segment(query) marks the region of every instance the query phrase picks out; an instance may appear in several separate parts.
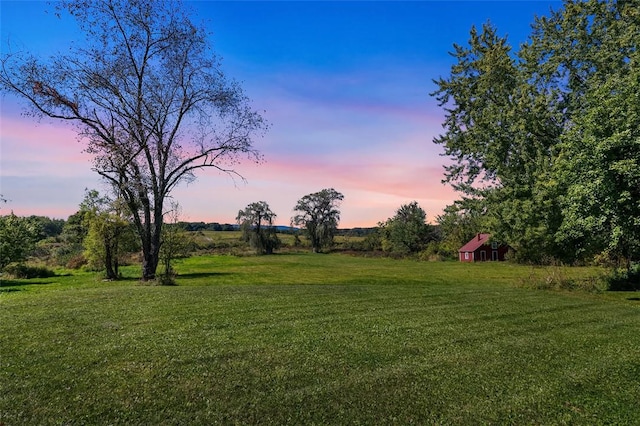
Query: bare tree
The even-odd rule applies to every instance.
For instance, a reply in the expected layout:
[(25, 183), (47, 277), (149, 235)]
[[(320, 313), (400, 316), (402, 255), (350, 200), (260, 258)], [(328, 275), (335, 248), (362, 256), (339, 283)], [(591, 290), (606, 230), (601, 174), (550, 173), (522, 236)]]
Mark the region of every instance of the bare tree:
[(143, 279), (154, 279), (158, 263), (165, 199), (177, 184), (195, 179), (194, 171), (205, 168), (212, 168), (240, 177), (234, 168), (243, 154), (258, 162), (261, 156), (253, 146), (253, 138), (267, 127), (260, 114), (253, 110), (238, 84), (224, 77), (217, 58), (210, 48), (206, 31), (192, 22), (179, 1), (127, 0), (63, 0), (58, 5), (58, 12), (67, 12), (76, 19), (88, 39), (80, 46), (71, 45), (69, 54), (61, 54), (44, 60), (22, 52), (12, 52), (1, 57), (0, 86), (3, 90), (26, 100), (31, 114), (37, 117), (49, 117), (74, 124), (80, 138), (87, 143), (86, 151), (94, 155), (93, 169), (114, 186), (123, 197), (131, 211), (143, 252)]

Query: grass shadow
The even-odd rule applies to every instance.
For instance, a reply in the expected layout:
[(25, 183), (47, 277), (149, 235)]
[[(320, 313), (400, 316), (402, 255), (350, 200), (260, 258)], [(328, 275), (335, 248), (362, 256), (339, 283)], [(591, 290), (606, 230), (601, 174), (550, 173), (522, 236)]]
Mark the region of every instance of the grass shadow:
[(55, 281), (44, 280), (32, 279), (17, 280), (9, 279), (0, 279), (0, 288), (7, 287), (14, 287), (30, 285), (40, 285), (51, 284), (55, 282)]
[(23, 291), (23, 289), (19, 288), (1, 288), (0, 286), (0, 294), (5, 293), (16, 292)]
[(139, 276), (121, 276), (114, 280), (105, 279), (102, 281), (109, 282), (107, 281), (122, 282), (133, 282), (140, 281), (143, 279)]
[(226, 276), (233, 275), (233, 273), (227, 272), (196, 272), (192, 273), (180, 273), (175, 277), (179, 279), (182, 278), (206, 278)]

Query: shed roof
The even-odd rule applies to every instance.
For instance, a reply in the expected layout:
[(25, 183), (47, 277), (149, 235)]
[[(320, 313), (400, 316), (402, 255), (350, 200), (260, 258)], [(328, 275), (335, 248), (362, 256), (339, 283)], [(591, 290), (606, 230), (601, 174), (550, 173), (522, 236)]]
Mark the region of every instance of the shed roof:
[(472, 239), (459, 249), (459, 252), (472, 252), (476, 250), (485, 244), (487, 244), (491, 234), (483, 233), (479, 233)]

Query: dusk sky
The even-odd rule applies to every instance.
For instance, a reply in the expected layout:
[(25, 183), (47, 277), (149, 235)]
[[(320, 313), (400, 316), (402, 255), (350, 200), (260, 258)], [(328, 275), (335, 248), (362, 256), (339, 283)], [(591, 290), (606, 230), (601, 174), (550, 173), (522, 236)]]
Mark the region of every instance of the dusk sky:
[[(442, 130), (443, 112), (429, 95), (435, 89), (433, 79), (448, 75), (454, 59), (450, 54), (453, 43), (466, 44), (470, 28), (491, 21), (515, 48), (527, 38), (534, 15), (545, 15), (561, 6), (560, 1), (467, 1), (291, 2), (200, 1), (184, 3), (195, 10), (194, 22), (205, 22), (226, 75), (240, 81), (255, 109), (262, 111), (272, 128), (254, 143), (266, 159), (263, 164), (241, 163), (236, 170), (248, 180), (244, 183), (214, 171), (200, 172), (195, 183), (181, 186), (172, 194), (182, 207), (182, 220), (233, 223), (238, 211), (253, 201), (266, 201), (278, 216), (276, 223), (288, 226), (294, 205), (303, 195), (332, 187), (344, 194), (340, 228), (374, 226), (392, 216), (397, 208), (414, 200), (426, 211), (430, 222), (458, 197), (448, 186), (442, 185), (444, 157), (440, 156), (443, 148), (431, 142)], [(24, 106), (15, 97), (2, 98), (0, 128), (0, 193), (9, 201), (0, 207), (0, 214), (43, 215), (65, 219), (77, 210), (86, 188), (105, 189), (72, 129), (46, 119), (39, 123), (21, 115)], [(2, 52), (24, 50), (44, 55), (65, 50), (71, 41), (80, 39), (69, 19), (59, 20), (45, 1), (0, 1)]]

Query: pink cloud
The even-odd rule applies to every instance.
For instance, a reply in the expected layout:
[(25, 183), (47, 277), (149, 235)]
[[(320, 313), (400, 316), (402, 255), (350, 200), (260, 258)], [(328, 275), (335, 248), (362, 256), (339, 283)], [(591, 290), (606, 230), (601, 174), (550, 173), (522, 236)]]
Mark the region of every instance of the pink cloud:
[(342, 208), (341, 227), (373, 226), (393, 215), (398, 206), (416, 200), (427, 212), (430, 221), (443, 212), (443, 208), (458, 197), (450, 187), (442, 184), (443, 171), (440, 165), (406, 164), (392, 162), (363, 160), (359, 162), (355, 160), (326, 162), (321, 159), (313, 160), (306, 157), (272, 158), (262, 165), (242, 165), (239, 170), (247, 180), (247, 184), (238, 181), (236, 187), (230, 179), (211, 171), (201, 174), (198, 181), (187, 187), (181, 187), (174, 194), (192, 220), (233, 222), (238, 210), (255, 201), (266, 201), (278, 215), (278, 223), (287, 224), (293, 212), (293, 208), (298, 199), (307, 194), (324, 188), (333, 187), (346, 196)]
[(2, 145), (2, 175), (17, 175), (21, 176), (54, 174), (70, 176), (80, 172), (90, 171), (91, 166), (91, 157), (87, 154), (82, 152), (84, 147), (77, 139), (76, 133), (68, 127), (46, 123), (39, 123), (30, 118), (21, 118), (7, 114), (2, 117), (1, 123)]

